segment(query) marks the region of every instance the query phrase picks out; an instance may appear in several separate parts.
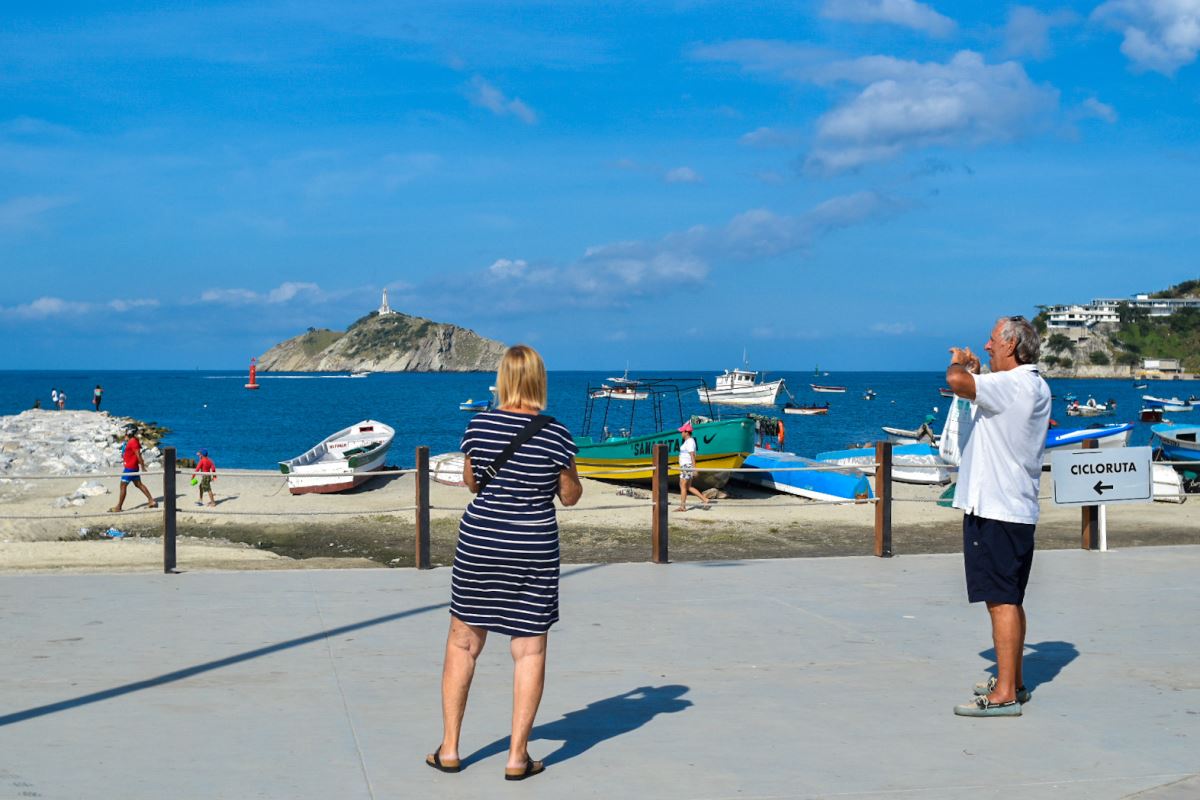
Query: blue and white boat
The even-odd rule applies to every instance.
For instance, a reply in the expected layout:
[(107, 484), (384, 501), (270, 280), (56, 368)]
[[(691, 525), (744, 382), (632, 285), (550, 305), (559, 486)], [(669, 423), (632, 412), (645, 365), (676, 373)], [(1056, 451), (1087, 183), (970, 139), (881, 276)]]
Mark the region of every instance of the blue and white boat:
[[(743, 468), (753, 468), (755, 472), (736, 472), (731, 475), (732, 479), (743, 483), (816, 500), (835, 501), (843, 500), (850, 501), (868, 499), (874, 496), (870, 483), (865, 475), (857, 470), (830, 470), (827, 463), (785, 452), (757, 448), (744, 461)], [(817, 467), (822, 469), (801, 471), (784, 471), (806, 467)]]
[(1077, 429), (1052, 429), (1047, 432), (1045, 449), (1080, 445), (1087, 440), (1096, 440), (1099, 447), (1105, 448), (1112, 447), (1122, 447), (1126, 445), (1134, 425), (1130, 423), (1112, 423)]
[(459, 411), (477, 412), (488, 411), (491, 409), (491, 400), (477, 400), (469, 399), (459, 404)]
[(1193, 407), (1189, 400), (1182, 400), (1176, 397), (1168, 398), (1162, 398), (1149, 395), (1143, 395), (1143, 400), (1146, 406), (1152, 408), (1161, 408), (1166, 412), (1178, 413), (1191, 411)]
[[(949, 463), (940, 457), (937, 446), (924, 443), (895, 446), (892, 451), (892, 480), (899, 482), (917, 484), (944, 484), (950, 481)], [(816, 459), (822, 462), (853, 467), (868, 475), (875, 475), (875, 449), (867, 447), (817, 453)]]
[(1200, 426), (1192, 425), (1176, 425), (1163, 423), (1151, 427), (1152, 435), (1158, 438), (1163, 454), (1167, 460), (1178, 461), (1200, 461)]

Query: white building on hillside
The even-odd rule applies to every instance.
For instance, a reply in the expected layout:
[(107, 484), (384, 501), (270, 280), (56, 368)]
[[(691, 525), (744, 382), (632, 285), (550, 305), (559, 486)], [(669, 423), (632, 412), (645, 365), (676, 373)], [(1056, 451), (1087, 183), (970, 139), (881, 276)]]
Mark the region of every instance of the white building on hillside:
[(387, 290), (385, 287), (382, 291), (382, 301), (377, 313), (380, 316), (385, 316), (398, 313), (390, 308), (387, 297)]
[(1151, 298), (1145, 294), (1139, 294), (1130, 299), (1099, 298), (1086, 305), (1073, 304), (1052, 306), (1047, 309), (1049, 315), (1047, 325), (1049, 329), (1085, 331), (1101, 323), (1119, 324), (1119, 307), (1123, 302), (1131, 308), (1144, 309), (1152, 319), (1169, 316), (1179, 309), (1186, 308), (1200, 309), (1200, 298)]

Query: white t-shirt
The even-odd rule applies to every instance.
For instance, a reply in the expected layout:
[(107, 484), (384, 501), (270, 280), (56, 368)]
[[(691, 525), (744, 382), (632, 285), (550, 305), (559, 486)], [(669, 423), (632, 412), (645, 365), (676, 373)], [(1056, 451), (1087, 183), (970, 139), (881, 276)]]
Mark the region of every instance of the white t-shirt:
[(1038, 493), (1051, 405), (1051, 391), (1033, 365), (1021, 365), (1011, 370), (975, 376), (976, 396), (973, 408), (973, 429), (964, 449), (953, 506), (984, 518), (1035, 525), (1039, 515)]
[(695, 437), (690, 437), (681, 443), (679, 457), (679, 463), (680, 467), (695, 467), (695, 455), (697, 448)]

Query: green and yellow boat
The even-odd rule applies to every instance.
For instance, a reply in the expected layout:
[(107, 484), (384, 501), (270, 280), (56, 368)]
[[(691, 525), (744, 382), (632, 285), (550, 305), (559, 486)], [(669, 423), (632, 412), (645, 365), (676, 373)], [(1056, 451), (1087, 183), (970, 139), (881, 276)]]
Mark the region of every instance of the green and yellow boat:
[[(754, 420), (746, 416), (716, 421), (708, 417), (684, 417), (683, 397), (696, 397), (695, 388), (705, 385), (702, 379), (651, 378), (635, 380), (637, 391), (648, 393), (648, 402), (640, 404), (643, 409), (648, 408), (652, 418), (649, 422), (655, 432), (639, 435), (632, 433), (638, 404), (626, 402), (619, 407), (621, 416), (628, 412), (628, 426), (618, 435), (608, 436), (609, 400), (589, 387), (589, 400), (584, 421), (583, 434), (574, 438), (579, 450), (576, 459), (579, 474), (584, 477), (626, 481), (646, 481), (653, 477), (652, 457), (655, 445), (664, 444), (668, 450), (669, 476), (679, 475), (678, 456), (683, 436), (675, 429), (685, 421), (692, 421), (697, 445), (696, 464), (699, 469), (737, 469), (754, 450), (756, 429)], [(723, 485), (729, 476), (718, 473), (701, 473), (697, 476), (704, 485)], [(677, 408), (679, 420), (669, 425), (665, 422), (664, 405)], [(606, 434), (597, 439), (588, 434), (594, 421)]]

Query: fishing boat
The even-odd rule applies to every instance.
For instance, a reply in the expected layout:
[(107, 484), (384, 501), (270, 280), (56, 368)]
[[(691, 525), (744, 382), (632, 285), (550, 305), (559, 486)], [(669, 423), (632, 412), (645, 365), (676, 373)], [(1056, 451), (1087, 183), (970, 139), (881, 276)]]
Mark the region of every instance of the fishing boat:
[(725, 370), (722, 375), (716, 376), (713, 389), (702, 386), (697, 389), (700, 401), (725, 405), (755, 405), (760, 406), (775, 405), (784, 385), (784, 379), (765, 382), (757, 371), (736, 368), (732, 370)]
[(836, 386), (828, 385), (810, 384), (811, 390), (818, 393), (845, 393), (848, 389), (844, 386)]
[[(743, 468), (753, 468), (751, 472), (741, 471), (733, 474), (733, 481), (816, 500), (831, 501), (862, 501), (873, 497), (871, 486), (866, 476), (857, 470), (832, 470), (827, 463), (785, 452), (757, 448), (744, 461)], [(808, 471), (805, 467), (816, 468)]]
[(943, 397), (948, 398), (954, 397), (954, 391), (948, 387), (943, 387), (939, 389), (939, 395)]
[(1168, 398), (1162, 398), (1149, 395), (1143, 395), (1142, 399), (1148, 407), (1155, 408), (1161, 408), (1165, 411), (1174, 413), (1191, 411), (1193, 407), (1190, 401), (1186, 400), (1182, 400), (1176, 397)]
[(627, 367), (623, 376), (607, 378), (605, 383), (598, 389), (591, 392), (592, 399), (645, 400), (649, 397), (648, 393), (644, 391), (639, 391), (637, 387), (638, 380), (629, 378), (629, 371)]
[(462, 452), (451, 452), (432, 456), (429, 460), (429, 471), (431, 479), (444, 485), (461, 487), (466, 485), (463, 476), (465, 457)]
[[(652, 478), (654, 445), (662, 444), (667, 446), (669, 475), (678, 476), (678, 455), (683, 436), (675, 429), (685, 421), (691, 421), (697, 445), (696, 466), (701, 469), (737, 469), (755, 448), (756, 421), (747, 415), (724, 420), (716, 419), (710, 403), (707, 417), (685, 418), (683, 414), (683, 395), (705, 386), (704, 380), (696, 378), (641, 378), (639, 388), (648, 393), (650, 400), (644, 404), (632, 403), (623, 407), (629, 416), (609, 421), (612, 411), (611, 398), (594, 398), (589, 388), (581, 435), (574, 437), (577, 448), (576, 462), (580, 476), (627, 481), (643, 481)], [(721, 486), (728, 480), (729, 474), (704, 472), (697, 475), (696, 485)], [(669, 405), (678, 410), (677, 421), (668, 422), (664, 407)], [(610, 434), (610, 423), (618, 431)], [(637, 416), (638, 409), (644, 409), (642, 417)], [(649, 431), (641, 434), (639, 428)]]
[(1200, 432), (1200, 426), (1173, 425), (1164, 423), (1152, 426), (1152, 436), (1159, 440), (1162, 453), (1166, 460), (1179, 461), (1200, 461), (1200, 442), (1197, 437)]
[[(918, 484), (944, 484), (950, 481), (949, 464), (940, 457), (935, 445), (919, 443), (893, 447), (892, 479), (898, 482)], [(868, 475), (875, 475), (875, 450), (871, 448), (853, 448), (849, 449), (818, 453), (816, 459), (823, 462), (855, 467)]]
[(1162, 407), (1143, 407), (1140, 411), (1139, 417), (1141, 422), (1162, 422), (1164, 418), (1164, 411)]
[(300, 456), (279, 462), (280, 472), (288, 476), (288, 488), (292, 494), (340, 492), (357, 486), (370, 478), (370, 473), (383, 467), (386, 456), (394, 436), (394, 428), (375, 420), (364, 420), (329, 436)]
[(829, 402), (822, 405), (798, 405), (790, 402), (785, 404), (782, 408), (783, 413), (794, 415), (827, 415), (830, 409)]

